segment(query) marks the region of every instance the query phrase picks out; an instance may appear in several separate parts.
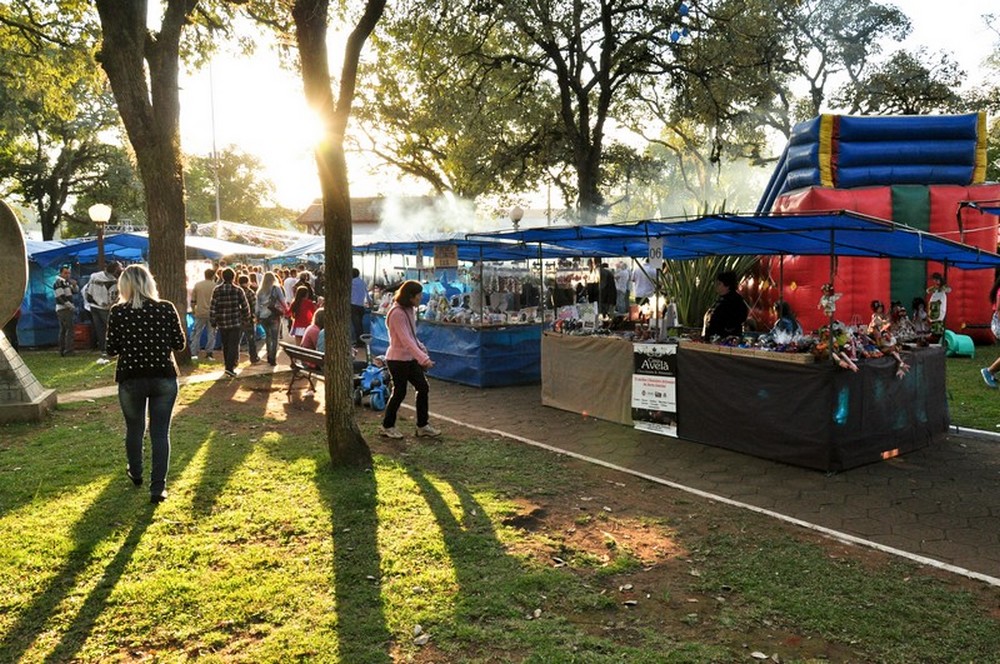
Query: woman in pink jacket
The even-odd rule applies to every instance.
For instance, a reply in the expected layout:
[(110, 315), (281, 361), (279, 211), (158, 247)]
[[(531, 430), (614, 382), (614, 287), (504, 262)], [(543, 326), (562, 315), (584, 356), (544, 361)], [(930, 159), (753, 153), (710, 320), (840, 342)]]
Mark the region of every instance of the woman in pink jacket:
[(416, 436), (437, 437), (441, 433), (429, 424), (429, 387), (424, 371), (434, 366), (425, 346), (418, 340), (416, 332), (416, 313), (421, 301), (422, 287), (418, 281), (409, 280), (403, 283), (395, 293), (394, 302), (385, 316), (389, 340), (386, 359), (392, 382), (392, 392), (385, 410), (381, 432), (383, 436), (399, 439), (405, 436), (396, 427), (397, 412), (406, 395), (408, 381), (416, 390)]

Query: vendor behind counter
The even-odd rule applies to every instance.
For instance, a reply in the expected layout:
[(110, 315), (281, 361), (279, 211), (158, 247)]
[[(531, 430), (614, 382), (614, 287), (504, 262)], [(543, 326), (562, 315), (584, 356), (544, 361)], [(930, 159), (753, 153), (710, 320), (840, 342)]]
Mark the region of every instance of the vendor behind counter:
[(706, 315), (706, 322), (703, 335), (706, 340), (714, 337), (725, 338), (732, 336), (741, 336), (749, 313), (749, 307), (737, 291), (738, 280), (735, 271), (722, 271), (716, 277), (716, 291), (719, 297)]

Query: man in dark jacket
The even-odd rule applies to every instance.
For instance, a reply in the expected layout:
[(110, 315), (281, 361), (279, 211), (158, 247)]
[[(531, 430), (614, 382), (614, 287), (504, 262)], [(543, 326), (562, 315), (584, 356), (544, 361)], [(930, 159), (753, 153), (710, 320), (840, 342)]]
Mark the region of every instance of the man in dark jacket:
[(601, 263), (599, 271), (599, 310), (602, 315), (610, 316), (614, 314), (617, 302), (617, 289), (615, 281), (615, 275), (609, 267), (608, 263)]
[(214, 289), (210, 307), (210, 323), (221, 335), (226, 376), (236, 376), (235, 369), (238, 363), (241, 333), (244, 327), (252, 321), (250, 307), (245, 292), (238, 285), (234, 284), (235, 271), (227, 266), (222, 272), (222, 283)]
[(735, 273), (731, 271), (719, 272), (716, 278), (716, 291), (719, 296), (708, 315), (708, 320), (704, 334), (704, 339), (711, 339), (715, 337), (724, 338), (732, 336), (742, 336), (744, 324), (748, 316), (749, 309), (746, 303), (737, 291), (737, 278)]

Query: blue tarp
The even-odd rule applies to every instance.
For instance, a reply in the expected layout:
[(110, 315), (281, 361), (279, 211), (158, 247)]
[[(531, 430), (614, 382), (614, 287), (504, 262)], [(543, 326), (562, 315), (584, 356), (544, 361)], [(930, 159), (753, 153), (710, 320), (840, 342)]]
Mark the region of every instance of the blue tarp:
[(576, 251), (536, 243), (530, 246), (516, 242), (512, 242), (487, 235), (474, 237), (461, 233), (454, 234), (399, 237), (383, 239), (373, 239), (354, 245), (353, 250), (355, 254), (382, 253), (405, 255), (433, 255), (434, 247), (455, 245), (459, 261), (503, 261), (528, 260), (542, 258), (571, 258), (581, 255)]
[[(435, 363), (428, 373), (432, 377), (477, 387), (490, 387), (540, 383), (541, 324), (475, 328), (458, 325), (438, 324), (422, 321), (417, 325), (417, 335), (427, 348)], [(384, 316), (372, 316), (371, 332), (372, 336), (371, 347), (373, 354), (384, 354), (388, 346), (388, 337)]]
[(663, 257), (667, 259), (691, 259), (716, 255), (825, 255), (933, 260), (963, 269), (983, 269), (1000, 267), (1000, 255), (899, 224), (851, 212), (842, 211), (785, 214), (735, 215), (708, 215), (694, 219), (658, 220), (588, 226), (546, 227), (479, 235), (473, 237), (493, 237), (530, 243), (542, 242), (590, 256), (648, 256), (650, 238), (662, 238)]
[[(188, 259), (217, 259), (229, 256), (269, 256), (275, 254), (274, 250), (240, 244), (218, 239), (198, 236), (184, 236)], [(98, 244), (96, 239), (87, 239), (71, 244), (66, 244), (35, 253), (29, 252), (29, 259), (40, 265), (45, 266), (68, 262), (75, 262), (83, 264), (97, 264)], [(147, 234), (137, 233), (120, 233), (109, 235), (103, 239), (105, 260), (118, 260), (129, 263), (147, 260), (149, 242)]]
[[(74, 268), (74, 275), (83, 287), (91, 273), (97, 269), (97, 240), (89, 237), (62, 241), (27, 241), (26, 246), (29, 262), (29, 274), (28, 285), (22, 305), (22, 314), (18, 324), (19, 342), (27, 347), (51, 345), (57, 343), (58, 323), (54, 310), (55, 302), (52, 286), (61, 266), (68, 263), (91, 266), (90, 270), (81, 272)], [(215, 259), (233, 255), (269, 255), (275, 251), (199, 236), (186, 236), (185, 240), (189, 258)], [(108, 235), (104, 240), (105, 260), (119, 260), (127, 262), (146, 261), (148, 253), (148, 236), (137, 233), (123, 233)], [(78, 299), (77, 308), (82, 312), (82, 299)]]

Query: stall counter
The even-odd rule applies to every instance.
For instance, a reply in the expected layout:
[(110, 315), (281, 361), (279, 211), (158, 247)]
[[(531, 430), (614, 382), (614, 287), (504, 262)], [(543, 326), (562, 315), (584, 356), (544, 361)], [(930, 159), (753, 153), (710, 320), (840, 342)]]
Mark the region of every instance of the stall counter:
[[(540, 349), (542, 324), (534, 324), (482, 327), (474, 327), (420, 320), (417, 326), (417, 336), (427, 348), (435, 366), (427, 372), (431, 377), (476, 387), (491, 387), (539, 383), (540, 379)], [(373, 354), (384, 354), (389, 344), (384, 315), (373, 315), (371, 321), (371, 346)]]
[[(764, 352), (752, 357), (726, 353), (702, 344), (681, 343), (677, 360), (677, 433), (680, 438), (822, 471), (839, 471), (902, 454), (943, 439), (949, 425), (945, 380), (945, 356), (942, 348), (915, 349), (902, 354), (911, 370), (897, 379), (894, 359), (886, 357), (861, 361), (857, 374), (826, 362), (799, 363), (775, 354), (770, 360)], [(633, 368), (633, 343), (615, 337), (544, 334), (542, 338), (542, 404), (631, 426), (631, 380)]]
[(631, 391), (633, 356), (633, 343), (616, 337), (564, 335), (546, 331), (542, 336), (541, 356), (542, 404), (557, 408), (631, 426)]

